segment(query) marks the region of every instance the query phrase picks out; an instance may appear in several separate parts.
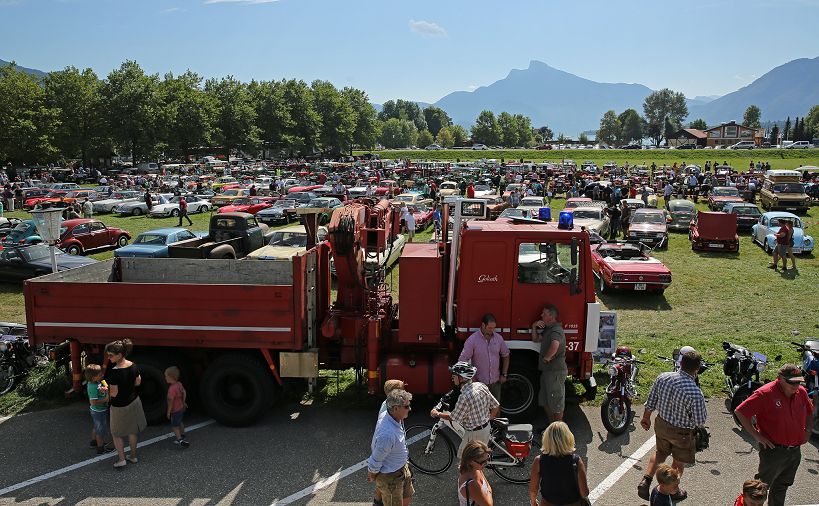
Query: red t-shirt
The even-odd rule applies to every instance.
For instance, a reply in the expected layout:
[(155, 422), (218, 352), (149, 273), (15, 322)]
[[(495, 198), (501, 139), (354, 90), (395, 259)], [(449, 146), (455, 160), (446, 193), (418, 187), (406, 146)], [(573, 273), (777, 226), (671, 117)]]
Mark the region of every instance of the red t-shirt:
[(813, 411), (813, 406), (805, 388), (801, 386), (793, 396), (787, 397), (778, 384), (778, 379), (761, 386), (736, 409), (749, 419), (755, 415), (757, 419), (757, 424), (761, 434), (777, 445), (794, 446), (803, 444), (806, 429), (805, 425), (807, 416)]
[(178, 381), (169, 386), (167, 395), (171, 408), (171, 412), (175, 413), (180, 411), (184, 411), (186, 392), (182, 384)]

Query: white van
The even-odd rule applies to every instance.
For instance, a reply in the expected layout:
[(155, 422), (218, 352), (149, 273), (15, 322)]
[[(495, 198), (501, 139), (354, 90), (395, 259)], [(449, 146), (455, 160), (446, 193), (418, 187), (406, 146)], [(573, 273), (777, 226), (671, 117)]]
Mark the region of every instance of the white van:
[(796, 141), (791, 144), (785, 147), (788, 149), (807, 149), (812, 147), (812, 144), (808, 141)]

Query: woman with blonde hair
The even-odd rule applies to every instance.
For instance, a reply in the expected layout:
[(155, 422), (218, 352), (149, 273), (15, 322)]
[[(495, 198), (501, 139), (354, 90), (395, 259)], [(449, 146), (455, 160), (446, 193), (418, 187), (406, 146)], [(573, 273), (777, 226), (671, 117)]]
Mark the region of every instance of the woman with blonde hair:
[(459, 506), (493, 506), (492, 490), (483, 471), (491, 452), (485, 443), (479, 440), (473, 440), (468, 443), (463, 451), (460, 463), (458, 485), (458, 494)]
[(566, 424), (561, 421), (551, 423), (544, 432), (542, 442), (542, 454), (534, 460), (532, 468), (529, 488), (530, 506), (582, 506), (589, 494), (584, 462), (575, 453), (575, 438)]

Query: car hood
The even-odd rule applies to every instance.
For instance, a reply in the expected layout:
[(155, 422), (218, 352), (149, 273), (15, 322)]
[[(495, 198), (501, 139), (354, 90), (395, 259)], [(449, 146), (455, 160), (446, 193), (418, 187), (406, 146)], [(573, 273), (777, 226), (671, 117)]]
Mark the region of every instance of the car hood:
[(650, 257), (646, 259), (638, 260), (631, 259), (623, 260), (616, 259), (611, 257), (607, 257), (602, 260), (616, 272), (633, 273), (670, 274), (670, 270), (660, 261), (656, 258)]
[[(667, 225), (663, 224), (639, 223), (630, 223), (628, 230), (630, 231), (653, 232), (658, 233), (662, 233), (667, 232)], [(574, 222), (577, 223), (577, 221)]]
[(152, 211), (164, 211), (172, 209), (178, 209), (179, 205), (176, 203), (167, 203), (169, 204), (164, 204), (154, 205), (152, 209)]
[(738, 196), (713, 196), (712, 195), (711, 200), (715, 201), (724, 202), (743, 202), (742, 198)]
[[(803, 228), (793, 228), (793, 238), (795, 246), (801, 246), (804, 240), (807, 239), (812, 242), (812, 236), (805, 234)], [(768, 236), (772, 237), (776, 235), (781, 227), (770, 227), (768, 230)]]
[[(97, 260), (91, 258), (65, 254), (57, 255), (57, 264), (58, 270), (66, 270), (92, 264), (97, 262)], [(28, 263), (30, 265), (43, 268), (51, 269), (51, 262), (49, 258), (43, 258)]]
[(287, 209), (285, 208), (267, 208), (256, 214), (259, 215), (263, 215), (261, 216), (270, 215), (280, 215)]
[[(137, 245), (133, 244), (118, 249), (114, 251), (114, 257), (144, 257), (167, 256), (167, 252), (168, 248), (167, 245)], [(164, 251), (164, 255), (160, 255), (157, 253)]]

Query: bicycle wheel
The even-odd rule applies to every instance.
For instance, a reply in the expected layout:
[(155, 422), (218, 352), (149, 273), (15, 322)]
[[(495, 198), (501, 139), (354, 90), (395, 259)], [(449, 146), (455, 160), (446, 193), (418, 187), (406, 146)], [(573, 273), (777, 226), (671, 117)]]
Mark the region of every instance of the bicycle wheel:
[(534, 459), (540, 454), (540, 445), (534, 440), (527, 458), (515, 458), (506, 452), (505, 448), (500, 448), (492, 442), (490, 442), (490, 448), (492, 452), (489, 463), (487, 465), (494, 473), (507, 482), (518, 484), (524, 484), (529, 483), (531, 470)]
[(415, 425), (406, 429), (406, 440), (409, 452), (409, 463), (425, 474), (434, 475), (442, 473), (451, 467), (455, 454), (455, 448), (453, 442), (441, 429), (437, 429), (433, 432), (434, 425)]

